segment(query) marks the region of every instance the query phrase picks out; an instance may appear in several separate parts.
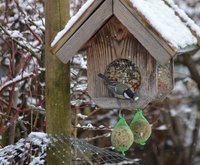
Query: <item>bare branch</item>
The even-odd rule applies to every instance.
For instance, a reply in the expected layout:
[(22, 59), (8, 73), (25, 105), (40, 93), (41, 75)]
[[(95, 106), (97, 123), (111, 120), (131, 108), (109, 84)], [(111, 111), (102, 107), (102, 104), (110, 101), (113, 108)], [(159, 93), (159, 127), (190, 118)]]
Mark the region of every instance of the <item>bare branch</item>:
[(0, 87), (0, 92), (1, 92), (7, 87), (13, 84), (15, 84), (19, 82), (23, 81), (31, 77), (35, 76), (35, 74), (33, 73), (29, 73), (27, 74), (23, 74), (19, 75), (12, 80), (8, 81), (8, 82), (1, 86)]
[(0, 27), (4, 33), (10, 37), (15, 43), (27, 51), (31, 53), (33, 57), (34, 57), (39, 61), (40, 61), (39, 54), (36, 53), (31, 49), (25, 45), (24, 45), (17, 40), (18, 39), (13, 38), (7, 30), (0, 24)]

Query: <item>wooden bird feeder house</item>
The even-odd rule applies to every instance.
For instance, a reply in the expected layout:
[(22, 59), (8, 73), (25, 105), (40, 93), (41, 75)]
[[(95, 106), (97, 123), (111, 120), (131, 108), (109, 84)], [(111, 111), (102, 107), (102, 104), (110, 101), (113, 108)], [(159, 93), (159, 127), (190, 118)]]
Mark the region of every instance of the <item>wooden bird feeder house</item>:
[[(60, 32), (52, 43), (52, 52), (57, 55), (60, 60), (64, 63), (68, 63), (73, 56), (82, 51), (86, 51), (87, 57), (88, 91), (90, 95), (93, 99), (101, 108), (110, 109), (114, 108), (133, 109), (138, 107), (142, 108), (152, 101), (159, 99), (165, 98), (173, 88), (173, 58), (177, 55), (189, 53), (194, 54), (199, 48), (200, 40), (199, 36), (200, 32), (196, 24), (187, 23), (192, 20), (182, 14), (179, 14), (179, 10), (173, 3), (163, 0), (88, 0), (84, 6), (80, 10), (68, 23), (65, 28)], [(124, 100), (115, 98), (108, 89), (105, 84), (98, 76), (99, 73), (109, 74), (117, 81), (121, 81), (127, 83), (131, 82), (133, 87), (136, 85), (136, 91), (139, 97), (137, 101)], [(119, 65), (117, 71), (113, 67), (116, 62), (117, 65), (120, 60), (122, 64), (127, 63), (128, 69), (123, 70), (123, 66)], [(133, 75), (128, 78), (126, 80), (126, 75)]]

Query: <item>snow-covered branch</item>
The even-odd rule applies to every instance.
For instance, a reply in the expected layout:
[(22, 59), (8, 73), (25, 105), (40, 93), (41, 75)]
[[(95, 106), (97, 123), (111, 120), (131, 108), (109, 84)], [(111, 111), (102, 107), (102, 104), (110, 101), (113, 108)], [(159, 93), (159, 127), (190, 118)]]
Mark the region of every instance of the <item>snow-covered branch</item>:
[(9, 31), (0, 24), (0, 29), (9, 37), (18, 45), (22, 48), (28, 52), (30, 52), (33, 57), (35, 57), (39, 62), (40, 60), (40, 55), (36, 53), (36, 51), (29, 46), (25, 44), (24, 45), (24, 41), (22, 42), (17, 39), (14, 37), (13, 38), (13, 34), (10, 34)]
[(24, 73), (22, 74), (17, 76), (13, 79), (8, 81), (4, 84), (1, 86), (0, 87), (0, 92), (1, 92), (7, 87), (13, 84), (15, 84), (19, 82), (23, 81), (36, 75), (33, 73)]

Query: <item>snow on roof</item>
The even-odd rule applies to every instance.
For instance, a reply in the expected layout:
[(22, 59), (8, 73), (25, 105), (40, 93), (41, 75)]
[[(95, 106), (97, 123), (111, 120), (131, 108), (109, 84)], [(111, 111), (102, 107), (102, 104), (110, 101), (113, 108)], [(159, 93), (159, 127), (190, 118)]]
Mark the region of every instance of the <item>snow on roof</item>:
[[(176, 5), (173, 1), (174, 0), (130, 0), (135, 8), (144, 16), (157, 31), (162, 37), (174, 47), (178, 49), (182, 49), (188, 46), (195, 45), (198, 43), (196, 36), (192, 33), (190, 29), (192, 29), (192, 31), (196, 33), (196, 35), (200, 37), (200, 27), (191, 19), (187, 16), (185, 12)], [(52, 48), (64, 35), (74, 24), (81, 16), (92, 4), (95, 0), (87, 0), (86, 2), (74, 16), (69, 20), (64, 29), (59, 32), (56, 36), (51, 44)], [(176, 15), (178, 14), (179, 16)]]
[(189, 17), (184, 11), (185, 10), (180, 9), (174, 2), (173, 0), (164, 0), (179, 14), (186, 24), (188, 26), (200, 37), (200, 27), (190, 18)]
[[(173, 9), (166, 4), (163, 0), (130, 0), (135, 8), (141, 13), (160, 34), (163, 38), (175, 47), (179, 49), (184, 48), (190, 45), (196, 45), (198, 41), (196, 37), (195, 37), (187, 26), (188, 23), (193, 30), (194, 28), (194, 31), (198, 32), (197, 35), (200, 34), (200, 30), (198, 30), (199, 27), (186, 15), (184, 11), (180, 9), (173, 3), (173, 5), (174, 9)], [(176, 12), (181, 15), (186, 23), (183, 22), (180, 17), (177, 16), (175, 12)], [(173, 0), (169, 0), (167, 1), (171, 3), (169, 4), (172, 4)]]
[(56, 36), (51, 44), (51, 47), (53, 47), (62, 37), (73, 25), (80, 17), (91, 5), (94, 1), (95, 0), (87, 0), (87, 1), (79, 10), (76, 14), (72, 17), (71, 18), (67, 23), (64, 29), (59, 32), (58, 32)]

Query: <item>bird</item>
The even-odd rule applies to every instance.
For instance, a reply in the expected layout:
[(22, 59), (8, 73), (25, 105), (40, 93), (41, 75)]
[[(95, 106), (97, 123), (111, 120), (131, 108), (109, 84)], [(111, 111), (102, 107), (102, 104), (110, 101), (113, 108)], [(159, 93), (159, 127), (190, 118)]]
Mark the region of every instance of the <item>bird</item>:
[(127, 84), (119, 82), (110, 81), (104, 74), (100, 73), (99, 72), (98, 76), (105, 81), (108, 88), (114, 95), (117, 98), (124, 99), (128, 99), (133, 100), (135, 101), (139, 99), (140, 98), (136, 96), (135, 92), (133, 92)]

